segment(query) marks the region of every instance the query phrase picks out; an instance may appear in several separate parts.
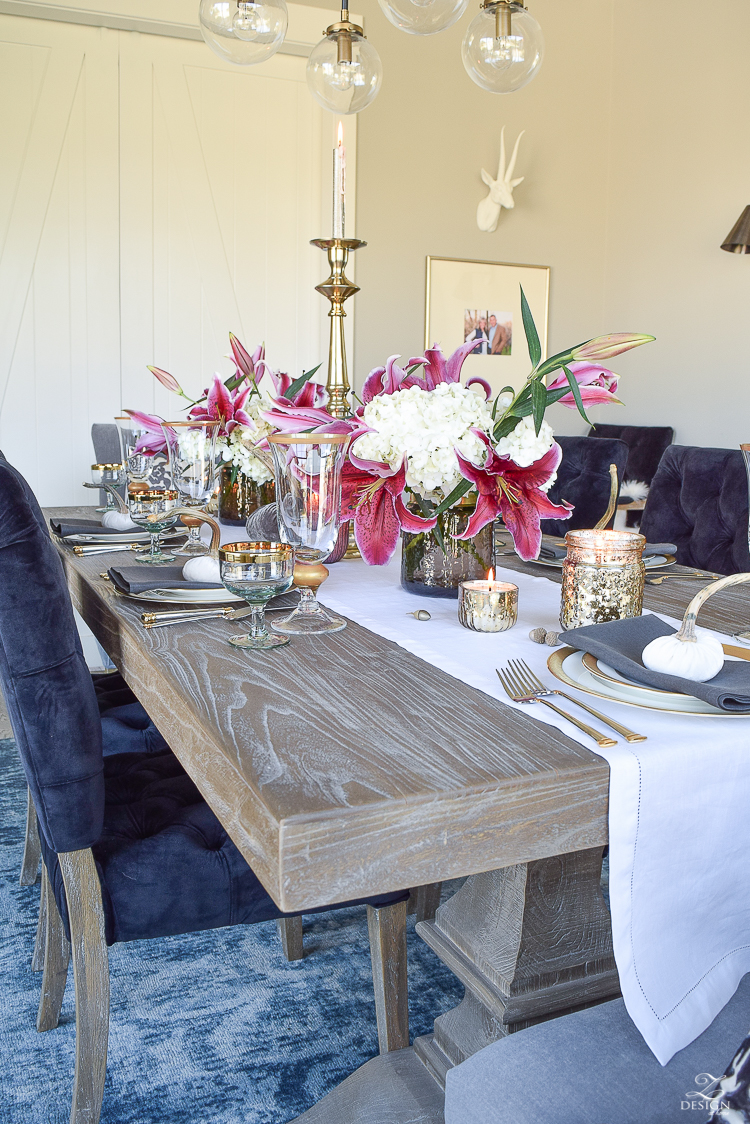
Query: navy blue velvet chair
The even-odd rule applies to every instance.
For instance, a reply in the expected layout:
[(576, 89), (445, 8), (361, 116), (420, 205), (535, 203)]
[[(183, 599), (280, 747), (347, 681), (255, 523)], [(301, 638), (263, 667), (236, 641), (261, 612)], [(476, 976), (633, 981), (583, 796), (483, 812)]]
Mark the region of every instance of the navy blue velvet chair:
[(639, 530), (652, 542), (671, 542), (676, 544), (678, 563), (726, 575), (750, 571), (750, 554), (748, 550), (748, 482), (742, 453), (738, 450), (679, 446), (674, 444), (665, 451), (651, 486)]
[(618, 479), (621, 484), (628, 457), (628, 447), (623, 441), (611, 439), (595, 439), (583, 436), (555, 437), (562, 450), (563, 454), (556, 481), (549, 490), (549, 497), (555, 503), (567, 502), (575, 506), (569, 520), (541, 520), (542, 534), (563, 537), (568, 530), (593, 528), (606, 512), (610, 501), (611, 481), (609, 466), (615, 463), (618, 473)]
[[(72, 949), (76, 1002), (76, 1066), (71, 1124), (98, 1124), (103, 1094), (108, 1030), (109, 990), (107, 946), (115, 942), (156, 937), (284, 917), (169, 749), (103, 756), (103, 726), (96, 690), (84, 661), (60, 558), (50, 539), (37, 503), (21, 475), (0, 459), (0, 680), (39, 824), (46, 905), (44, 972), (37, 1027), (41, 1032), (57, 1026)], [(376, 990), (376, 1008), (381, 1051), (408, 1045), (405, 926), (407, 890), (337, 905), (367, 904)]]

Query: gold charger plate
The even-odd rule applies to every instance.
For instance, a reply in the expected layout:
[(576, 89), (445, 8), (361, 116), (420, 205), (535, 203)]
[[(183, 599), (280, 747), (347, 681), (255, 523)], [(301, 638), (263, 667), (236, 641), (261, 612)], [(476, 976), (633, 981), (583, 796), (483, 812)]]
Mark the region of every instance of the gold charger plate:
[[(638, 701), (637, 697), (627, 697), (625, 692), (629, 689), (637, 696), (641, 685), (632, 685), (613, 680), (611, 686), (593, 676), (583, 663), (583, 654), (574, 648), (566, 647), (553, 651), (548, 660), (548, 669), (558, 680), (587, 694), (625, 705), (661, 713), (670, 713), (693, 717), (750, 718), (750, 714), (722, 711), (688, 695), (681, 696), (648, 687), (643, 688), (644, 698), (648, 699), (646, 691), (662, 697), (667, 705), (659, 705), (655, 698), (651, 701)], [(750, 650), (723, 644), (725, 654), (744, 659), (750, 659)], [(674, 704), (681, 699), (695, 703), (694, 708)]]

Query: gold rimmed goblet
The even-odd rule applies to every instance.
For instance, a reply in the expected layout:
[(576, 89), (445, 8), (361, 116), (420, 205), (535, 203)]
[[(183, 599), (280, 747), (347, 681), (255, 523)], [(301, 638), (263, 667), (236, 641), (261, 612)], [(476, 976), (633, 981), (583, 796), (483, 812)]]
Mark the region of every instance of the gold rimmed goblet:
[[(141, 485), (130, 486), (128, 497), (128, 509), (132, 521), (150, 533), (150, 548), (148, 552), (135, 554), (136, 561), (157, 565), (169, 563), (174, 563), (174, 557), (161, 551), (160, 540), (162, 531), (174, 525), (178, 516), (175, 510), (179, 503), (178, 491), (168, 489), (150, 489)], [(143, 490), (136, 490), (139, 486)]]
[[(161, 427), (166, 441), (173, 487), (179, 492), (183, 505), (202, 510), (214, 490), (216, 475), (216, 442), (220, 426), (219, 420), (189, 420), (162, 423)], [(183, 514), (182, 521), (189, 529), (188, 542), (170, 552), (176, 556), (185, 557), (201, 556), (209, 553), (209, 549), (200, 539), (200, 521)]]
[(292, 635), (312, 635), (339, 631), (346, 627), (346, 621), (326, 611), (317, 601), (316, 590), (329, 574), (322, 562), (331, 554), (338, 539), (341, 499), (341, 473), (345, 458), (349, 434), (318, 433), (276, 434), (268, 437), (274, 460), (279, 536), (296, 549), (295, 585), (300, 589), (300, 604), (287, 618), (273, 622), (274, 630)]
[(228, 591), (245, 599), (251, 607), (250, 630), (247, 634), (230, 637), (229, 643), (238, 648), (260, 650), (271, 649), (288, 643), (290, 637), (268, 632), (265, 621), (265, 606), (271, 598), (289, 590), (293, 584), (295, 563), (294, 550), (291, 544), (261, 541), (257, 542), (238, 542), (225, 545), (218, 550), (222, 582)]

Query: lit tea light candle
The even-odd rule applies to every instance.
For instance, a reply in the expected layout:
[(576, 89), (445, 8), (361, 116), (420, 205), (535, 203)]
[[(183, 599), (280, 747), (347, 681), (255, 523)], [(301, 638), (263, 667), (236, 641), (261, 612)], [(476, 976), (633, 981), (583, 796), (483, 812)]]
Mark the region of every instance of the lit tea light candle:
[(475, 631), (492, 633), (506, 631), (516, 623), (518, 611), (518, 587), (514, 584), (495, 580), (494, 571), (490, 569), (487, 579), (466, 581), (459, 583), (458, 592), (458, 615), (460, 623), (465, 627)]

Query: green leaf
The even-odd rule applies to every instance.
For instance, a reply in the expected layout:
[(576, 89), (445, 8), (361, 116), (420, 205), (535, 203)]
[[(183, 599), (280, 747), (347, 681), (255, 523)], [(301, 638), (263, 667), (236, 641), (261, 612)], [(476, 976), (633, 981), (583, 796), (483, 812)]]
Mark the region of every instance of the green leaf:
[(550, 390), (547, 390), (547, 407), (557, 402), (571, 392), (570, 389), (567, 385), (554, 391)]
[(431, 531), (436, 540), (441, 550), (446, 553), (444, 538), (439, 520)]
[(590, 425), (592, 424), (584, 409), (579, 386), (572, 372), (564, 365), (563, 370), (566, 375), (576, 403), (579, 413), (586, 422)]
[(224, 385), (228, 391), (233, 392), (244, 381), (246, 376), (241, 373), (231, 376), (224, 381)]
[(297, 379), (293, 381), (287, 389), (283, 396), (292, 401), (294, 397), (304, 386), (320, 368), (321, 364), (309, 371), (304, 373)]
[(522, 417), (531, 413), (531, 404), (529, 403), (527, 407), (518, 408), (514, 407), (514, 412), (503, 418), (495, 427), (493, 433), (493, 437), (496, 442), (508, 435), (515, 429)]
[(542, 352), (537, 330), (534, 322), (533, 317), (522, 287), (521, 285), (521, 306), (523, 323), (531, 362), (533, 367), (536, 368), (540, 361)]
[(432, 516), (436, 516), (441, 514), (450, 508), (455, 503), (470, 491), (475, 486), (470, 480), (462, 479), (445, 499), (432, 511)]
[(544, 417), (547, 401), (547, 391), (544, 382), (535, 378), (531, 384), (532, 409), (536, 436), (539, 434)]

